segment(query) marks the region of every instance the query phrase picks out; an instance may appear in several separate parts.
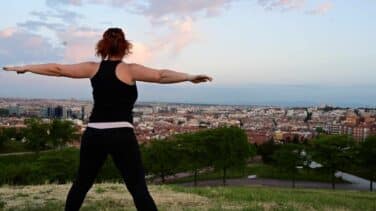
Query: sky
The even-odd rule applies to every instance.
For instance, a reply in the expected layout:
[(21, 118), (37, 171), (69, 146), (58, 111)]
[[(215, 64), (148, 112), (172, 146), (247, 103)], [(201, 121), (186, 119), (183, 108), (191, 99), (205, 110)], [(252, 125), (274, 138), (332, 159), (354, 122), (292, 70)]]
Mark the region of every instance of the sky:
[[(343, 106), (376, 106), (376, 28), (376, 1), (372, 0), (191, 0), (35, 0), (31, 1), (14, 0), (0, 2), (0, 6), (3, 10), (0, 15), (0, 66), (55, 62), (60, 63), (76, 63), (86, 61), (101, 61), (94, 54), (95, 45), (107, 27), (121, 27), (125, 32), (127, 37), (133, 44), (133, 53), (125, 61), (157, 68), (164, 68), (194, 74), (206, 74), (214, 78), (212, 82), (196, 84), (188, 82), (176, 84), (155, 84), (138, 82), (139, 101), (153, 101), (199, 103), (270, 105), (316, 105), (327, 104)], [(0, 97), (57, 98), (91, 99), (90, 82), (86, 79), (55, 78), (35, 75), (29, 73), (22, 75), (0, 71)]]

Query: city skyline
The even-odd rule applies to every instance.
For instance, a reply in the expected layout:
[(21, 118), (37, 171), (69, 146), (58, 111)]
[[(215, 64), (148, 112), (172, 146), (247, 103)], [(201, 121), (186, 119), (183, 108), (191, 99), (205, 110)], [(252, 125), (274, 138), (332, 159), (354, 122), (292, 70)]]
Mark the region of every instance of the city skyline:
[[(71, 0), (59, 1), (53, 0), (26, 2), (17, 0), (12, 2), (2, 1), (0, 5), (7, 10), (2, 11), (0, 27), (0, 65), (54, 62), (71, 63), (89, 60), (99, 61), (93, 56), (95, 43), (106, 28), (112, 26), (122, 27), (126, 32), (128, 37), (134, 44), (133, 54), (125, 61), (141, 63), (152, 67), (169, 68), (194, 74), (204, 73), (213, 77), (213, 82), (206, 84), (184, 84), (165, 85), (139, 83), (140, 101), (153, 101), (157, 99), (162, 101), (227, 104), (260, 104), (293, 105), (332, 104), (342, 106), (376, 106), (376, 99), (374, 79), (376, 75), (375, 68), (376, 30), (372, 22), (376, 17), (374, 1), (364, 1), (314, 0), (310, 1), (298, 0), (259, 0), (251, 1), (229, 0), (197, 1), (173, 1), (167, 0), (157, 1), (145, 0), (141, 1)], [(13, 73), (0, 72), (0, 96), (4, 97), (71, 98), (90, 99), (90, 86), (88, 80), (77, 80), (58, 78), (51, 78), (29, 74), (17, 75)]]

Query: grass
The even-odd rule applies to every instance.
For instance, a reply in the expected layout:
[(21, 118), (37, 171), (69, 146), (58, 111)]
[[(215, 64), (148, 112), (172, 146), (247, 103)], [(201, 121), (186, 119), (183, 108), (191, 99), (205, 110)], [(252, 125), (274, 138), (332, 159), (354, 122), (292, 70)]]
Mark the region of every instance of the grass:
[[(243, 178), (249, 175), (255, 174), (259, 178), (281, 179), (284, 180), (291, 180), (291, 175), (271, 165), (264, 164), (260, 163), (254, 163), (247, 166), (244, 171), (235, 169), (229, 169), (226, 174), (228, 178)], [(296, 181), (306, 181), (327, 182), (331, 182), (331, 178), (330, 175), (317, 169), (301, 169), (296, 176)], [(199, 174), (198, 179), (200, 181), (216, 179), (222, 179), (222, 171), (213, 171)], [(171, 183), (175, 183), (192, 182), (193, 180), (193, 176), (189, 176), (187, 177), (181, 178), (171, 181)], [(337, 177), (336, 182), (339, 183), (346, 183), (341, 179)]]
[(2, 147), (0, 147), (0, 154), (5, 153), (9, 153), (24, 152), (31, 151), (27, 149), (24, 143), (22, 143), (19, 141), (10, 141), (8, 140), (3, 143)]
[[(149, 189), (159, 209), (168, 211), (193, 210), (210, 210), (214, 211), (221, 210), (330, 210), (376, 210), (376, 194), (374, 193), (355, 191), (342, 191), (281, 188), (249, 187), (186, 187), (175, 185), (150, 185)], [(63, 210), (66, 196), (71, 184), (59, 185), (51, 184), (49, 185), (25, 186), (6, 186), (0, 187), (0, 210), (14, 210), (29, 211), (33, 210), (50, 211)], [(102, 183), (94, 185), (87, 195), (81, 210), (86, 211), (107, 210), (111, 211), (126, 210), (136, 210), (134, 206), (132, 198), (122, 183)]]

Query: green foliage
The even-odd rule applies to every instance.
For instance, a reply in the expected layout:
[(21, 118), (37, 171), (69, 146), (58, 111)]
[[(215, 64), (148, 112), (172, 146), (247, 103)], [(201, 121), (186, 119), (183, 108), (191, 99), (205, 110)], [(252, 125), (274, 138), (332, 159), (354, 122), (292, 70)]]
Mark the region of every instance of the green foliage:
[(365, 141), (360, 143), (358, 150), (357, 157), (361, 168), (361, 172), (362, 176), (363, 176), (370, 180), (370, 191), (374, 190), (373, 189), (373, 181), (376, 181), (376, 136), (369, 136)]
[(261, 156), (264, 163), (272, 163), (273, 161), (272, 155), (273, 155), (276, 150), (280, 147), (280, 145), (275, 143), (273, 139), (272, 139), (267, 142), (261, 145), (257, 146), (257, 154)]
[(67, 142), (71, 141), (78, 138), (78, 134), (76, 133), (76, 129), (74, 124), (70, 121), (65, 121), (58, 119), (54, 119), (50, 125), (49, 126), (49, 136), (51, 144), (55, 147), (60, 147), (65, 146)]
[(0, 150), (4, 145), (4, 144), (11, 141), (11, 140), (18, 141), (22, 139), (23, 135), (22, 130), (18, 130), (15, 128), (2, 128), (0, 131)]
[(226, 171), (230, 168), (244, 168), (246, 164), (247, 159), (254, 155), (255, 151), (252, 145), (248, 141), (247, 135), (244, 130), (238, 127), (234, 126), (225, 126), (223, 127), (215, 128), (208, 131), (208, 136), (209, 154), (211, 158), (213, 165), (215, 169), (222, 169), (223, 173), (223, 184), (226, 185)]
[(73, 177), (72, 178), (73, 174), (71, 173), (76, 171), (78, 167), (77, 164), (77, 160), (72, 156), (62, 156), (62, 154), (52, 154), (48, 156), (43, 156), (39, 157), (36, 161), (36, 165), (41, 172), (40, 173), (44, 175), (46, 178), (48, 183), (54, 183), (63, 184), (67, 182), (72, 181)]
[(313, 160), (324, 166), (322, 167), (332, 174), (332, 188), (335, 189), (335, 174), (336, 170), (342, 169), (349, 163), (353, 161), (354, 155), (354, 151), (355, 143), (353, 139), (349, 136), (337, 135), (330, 135), (326, 136), (320, 137), (312, 142), (312, 146), (310, 152)]
[(51, 122), (45, 122), (40, 119), (33, 118), (25, 120), (26, 128), (24, 134), (27, 140), (26, 145), (28, 148), (38, 153), (38, 152), (42, 150), (56, 148), (60, 148), (66, 145), (70, 141), (78, 138), (74, 124), (70, 121), (61, 120), (59, 119), (55, 119)]
[(226, 170), (230, 168), (244, 168), (246, 164), (247, 159), (254, 155), (255, 151), (252, 145), (248, 143), (248, 139), (245, 131), (238, 127), (231, 126), (212, 129), (201, 130), (197, 132), (180, 134), (176, 135), (171, 138), (163, 140), (154, 140), (147, 146), (143, 146), (144, 150), (144, 161), (146, 170), (150, 173), (160, 176), (164, 183), (166, 175), (172, 175), (178, 172), (185, 171), (190, 171), (194, 173), (194, 180), (196, 185), (199, 170), (212, 165), (217, 169), (223, 170), (223, 179), (225, 184), (226, 174)]
[(185, 133), (176, 135), (175, 137), (177, 144), (178, 153), (179, 153), (181, 157), (180, 161), (180, 165), (183, 171), (192, 171), (194, 174), (194, 184), (197, 185), (197, 182), (199, 169), (210, 165), (210, 157), (208, 151), (208, 140), (205, 131), (200, 131), (193, 133)]
[(167, 139), (160, 140), (155, 140), (151, 141), (150, 145), (144, 149), (144, 164), (148, 172), (154, 174), (158, 175), (162, 178), (162, 182), (165, 182), (165, 177), (169, 175), (173, 175), (175, 173), (179, 163), (179, 155), (176, 148), (176, 142), (170, 141)]
[(25, 120), (25, 123), (27, 127), (25, 131), (25, 136), (27, 140), (27, 147), (32, 150), (38, 153), (40, 151), (48, 148), (49, 134), (48, 129), (49, 131), (49, 124), (44, 122), (40, 119), (32, 118), (34, 119), (29, 119)]
[[(54, 151), (42, 152), (38, 154), (30, 154), (6, 156), (0, 157), (0, 184), (22, 185), (52, 183), (65, 183), (73, 180), (77, 174), (79, 159), (79, 150), (72, 148), (65, 148), (65, 149)], [(121, 177), (118, 171), (114, 165), (111, 159), (107, 159), (98, 176), (96, 181), (121, 181)]]
[(284, 170), (290, 174), (292, 179), (292, 187), (295, 187), (295, 177), (298, 171), (298, 166), (302, 167), (307, 164), (307, 159), (305, 155), (303, 145), (297, 144), (283, 144), (279, 149), (274, 152), (273, 156), (272, 156), (277, 167)]

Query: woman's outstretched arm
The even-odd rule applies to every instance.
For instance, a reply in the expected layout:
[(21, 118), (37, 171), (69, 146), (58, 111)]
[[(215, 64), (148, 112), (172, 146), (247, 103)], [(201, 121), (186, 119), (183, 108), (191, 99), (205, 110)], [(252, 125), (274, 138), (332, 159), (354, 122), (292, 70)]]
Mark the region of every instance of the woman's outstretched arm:
[(42, 64), (30, 65), (7, 67), (3, 67), (4, 70), (9, 71), (14, 71), (18, 73), (22, 73), (31, 72), (37, 74), (51, 76), (61, 77), (80, 78), (89, 78), (93, 76), (98, 66), (98, 64), (94, 62), (82, 62), (84, 63), (70, 64), (60, 64), (52, 63)]
[(165, 69), (155, 69), (143, 66), (144, 65), (134, 64), (128, 64), (128, 68), (132, 77), (134, 81), (140, 81), (160, 83), (175, 83), (187, 81), (191, 81), (193, 83), (197, 83), (209, 81), (212, 81), (212, 78), (208, 76), (203, 74), (197, 75), (193, 75), (181, 72)]

